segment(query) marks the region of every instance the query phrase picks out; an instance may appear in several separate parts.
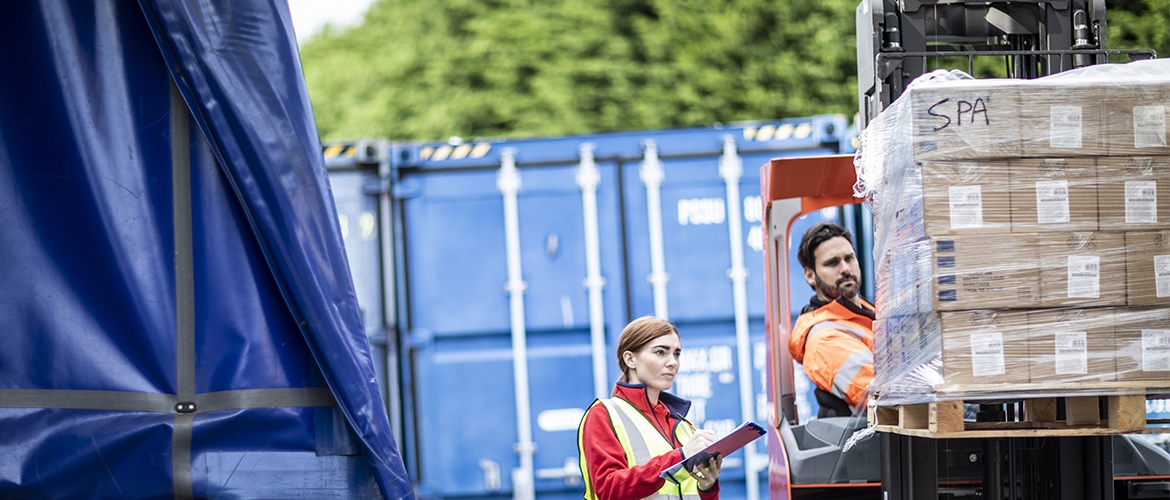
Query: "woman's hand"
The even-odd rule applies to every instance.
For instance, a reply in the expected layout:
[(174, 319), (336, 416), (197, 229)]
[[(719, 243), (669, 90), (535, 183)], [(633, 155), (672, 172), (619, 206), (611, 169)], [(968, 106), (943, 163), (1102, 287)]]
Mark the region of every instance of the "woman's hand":
[(716, 482), (721, 469), (722, 461), (722, 456), (713, 456), (706, 463), (700, 462), (695, 467), (690, 473), (698, 482), (699, 489), (706, 491), (711, 489)]
[(707, 430), (696, 430), (694, 434), (690, 440), (684, 444), (681, 451), (684, 459), (689, 458), (700, 452), (715, 441), (715, 436), (713, 431)]

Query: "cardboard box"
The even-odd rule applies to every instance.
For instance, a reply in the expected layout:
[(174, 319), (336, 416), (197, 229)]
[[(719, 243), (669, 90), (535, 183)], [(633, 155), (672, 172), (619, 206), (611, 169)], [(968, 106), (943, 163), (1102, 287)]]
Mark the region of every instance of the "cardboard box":
[(972, 235), (930, 239), (929, 252), (932, 310), (943, 311), (1001, 308), (1030, 308), (1039, 306), (1041, 297), (1037, 237), (1033, 234), (1005, 234), (995, 235)]
[(1027, 360), (1029, 353), (1027, 341), (1027, 317), (1024, 311), (964, 311), (939, 313), (939, 332), (941, 339), (942, 378), (946, 384), (1024, 384), (1030, 382), (1030, 372)]
[(875, 379), (880, 378), (884, 381), (890, 381), (899, 385), (904, 385), (910, 382), (919, 383), (926, 382), (921, 380), (909, 381), (904, 378), (914, 376), (910, 373), (920, 365), (928, 363), (937, 357), (939, 350), (937, 336), (933, 340), (924, 335), (923, 320), (928, 316), (920, 314), (888, 317), (874, 320), (874, 349)]
[(1092, 306), (1125, 306), (1126, 300), (1124, 234), (1119, 232), (1068, 232), (1039, 234), (1041, 307)]
[(911, 101), (912, 138), (914, 158), (921, 161), (1008, 158), (1020, 156), (1019, 127), (1020, 98), (1018, 85), (973, 80), (969, 81), (950, 81), (943, 85), (924, 84), (909, 90)]
[(1102, 157), (1097, 160), (1099, 227), (1120, 230), (1160, 229), (1170, 228), (1170, 156), (1146, 156), (1142, 157)]
[(875, 321), (875, 379), (870, 391), (881, 394), (882, 399), (912, 403), (933, 401), (937, 394), (958, 395), (966, 391), (994, 391), (1011, 392), (1030, 391), (1027, 336), (1027, 316), (1025, 311), (980, 310), (976, 311), (929, 313), (908, 316), (880, 317)]
[(1118, 380), (1127, 381), (1150, 381), (1149, 387), (1170, 387), (1170, 308), (1126, 308), (1115, 311), (1116, 323), (1115, 330)]
[(1170, 230), (1163, 231), (1125, 232), (1127, 305), (1132, 306), (1152, 306), (1157, 305), (1170, 306)]
[(1010, 162), (1011, 232), (1072, 231), (1098, 231), (1098, 206), (1096, 160), (1092, 158), (1044, 158), (1040, 159), (1021, 159)]
[(1170, 122), (1170, 83), (1162, 82), (1140, 81), (1129, 82), (1119, 81), (1101, 96), (1101, 101), (1107, 111), (1107, 125), (1103, 136), (1110, 156), (1138, 155), (1170, 155), (1170, 143), (1168, 143), (1167, 127)]
[(935, 236), (987, 233), (1006, 233), (1011, 231), (1011, 217), (1009, 163), (1005, 161), (960, 161), (956, 162), (922, 162), (922, 185), (924, 228), (926, 236)]
[(893, 248), (885, 252), (875, 284), (879, 317), (904, 316), (928, 312), (1000, 308), (1031, 308), (1040, 306), (1040, 281), (1038, 239), (1035, 234), (1002, 233), (993, 235), (970, 235), (929, 238)]
[(1109, 93), (1109, 87), (1096, 84), (1064, 82), (1058, 84), (1039, 81), (1031, 81), (1021, 86), (1019, 115), (1020, 125), (1021, 155), (1032, 157), (1102, 156), (1108, 154), (1103, 128), (1107, 125), (1106, 110), (1101, 104), (1101, 96)]
[(1039, 252), (1036, 235), (1003, 233), (994, 235), (971, 235), (929, 238), (891, 249), (883, 258), (882, 271), (876, 276), (879, 316), (910, 315), (924, 312), (1000, 308), (1028, 308), (1040, 306)]
[(1112, 308), (1067, 308), (1065, 309), (1037, 310), (1027, 312), (1030, 373), (1032, 383), (1049, 383), (1056, 384), (1090, 382), (1108, 382), (1116, 380), (1116, 360)]
[(930, 309), (929, 290), (923, 290), (929, 286), (930, 275), (929, 254), (926, 250), (930, 241), (920, 241), (899, 247), (891, 252), (885, 252), (875, 277), (875, 303), (883, 317), (898, 316), (908, 316), (925, 312)]

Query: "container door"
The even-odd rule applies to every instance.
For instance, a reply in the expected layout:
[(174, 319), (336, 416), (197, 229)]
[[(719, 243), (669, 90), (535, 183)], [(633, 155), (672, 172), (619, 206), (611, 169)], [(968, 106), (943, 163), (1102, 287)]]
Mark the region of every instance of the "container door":
[[(401, 384), (394, 326), (395, 322), (392, 269), (393, 244), (388, 194), (382, 186), (375, 163), (354, 164), (348, 157), (329, 157), (327, 149), (327, 160), (346, 165), (330, 168), (329, 178), (346, 252), (365, 329), (370, 341), (375, 368), (396, 441), (401, 447), (405, 447), (403, 429)], [(404, 454), (404, 459), (409, 461), (410, 457)]]
[(378, 202), (377, 193), (366, 193), (366, 186), (376, 185), (377, 178), (376, 171), (355, 169), (330, 171), (329, 177), (342, 234), (366, 331), (374, 344), (376, 360), (375, 364), (381, 382), (385, 382), (385, 334), (383, 327), (382, 263), (381, 259)]

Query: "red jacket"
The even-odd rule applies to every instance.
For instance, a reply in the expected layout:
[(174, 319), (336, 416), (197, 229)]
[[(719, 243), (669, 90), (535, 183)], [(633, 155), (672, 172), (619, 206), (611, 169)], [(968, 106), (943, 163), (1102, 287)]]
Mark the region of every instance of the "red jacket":
[[(677, 446), (674, 451), (652, 458), (648, 463), (629, 468), (624, 449), (616, 435), (607, 410), (603, 405), (593, 405), (585, 415), (581, 424), (582, 442), (586, 443), (583, 452), (588, 469), (588, 473), (599, 498), (607, 500), (629, 500), (640, 499), (653, 495), (663, 486), (665, 479), (658, 477), (661, 471), (684, 459), (681, 450), (682, 444), (675, 439), (674, 427), (678, 425), (690, 425), (680, 419), (690, 409), (690, 402), (665, 392), (660, 393), (658, 403), (651, 408), (645, 384), (629, 384), (618, 381), (612, 396), (628, 401), (641, 411), (660, 431), (667, 440)], [(711, 491), (700, 491), (700, 499), (705, 500), (718, 500), (720, 483), (716, 482)]]
[(844, 299), (834, 300), (798, 317), (789, 341), (789, 349), (793, 359), (802, 364), (806, 374), (818, 388), (829, 392), (844, 400), (855, 409), (862, 407), (867, 399), (867, 390), (874, 377), (873, 370), (873, 306), (860, 297), (862, 308)]

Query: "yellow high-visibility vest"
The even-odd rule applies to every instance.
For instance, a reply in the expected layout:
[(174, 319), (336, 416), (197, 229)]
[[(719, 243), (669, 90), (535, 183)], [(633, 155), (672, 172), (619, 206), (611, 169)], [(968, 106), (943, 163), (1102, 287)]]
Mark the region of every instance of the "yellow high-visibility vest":
[[(597, 399), (589, 408), (602, 403), (608, 412), (614, 431), (625, 451), (627, 462), (631, 467), (646, 463), (652, 458), (676, 449), (658, 430), (645, 415), (630, 403), (620, 398)], [(657, 500), (699, 500), (698, 482), (685, 469), (681, 469), (665, 481), (663, 485), (654, 495), (645, 498)], [(586, 489), (584, 499), (589, 500), (598, 499), (591, 480), (585, 458), (581, 431), (578, 440), (581, 468)], [(693, 427), (683, 421), (675, 427), (675, 435), (679, 442), (684, 443), (688, 442), (694, 434)]]

